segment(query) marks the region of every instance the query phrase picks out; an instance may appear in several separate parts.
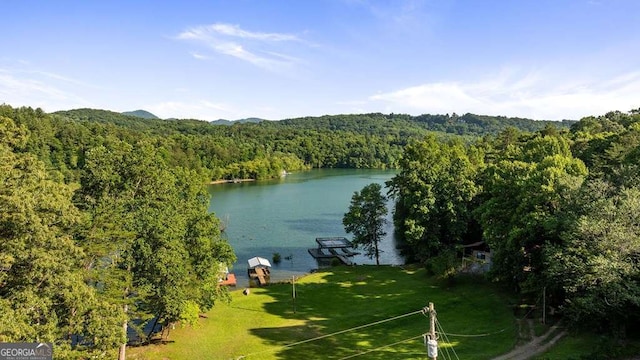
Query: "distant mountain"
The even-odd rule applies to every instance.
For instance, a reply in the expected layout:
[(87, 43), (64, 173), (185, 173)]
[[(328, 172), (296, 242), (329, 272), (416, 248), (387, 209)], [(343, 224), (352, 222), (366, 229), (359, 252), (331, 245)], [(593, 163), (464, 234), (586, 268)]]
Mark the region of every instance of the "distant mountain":
[(147, 119), (160, 119), (160, 118), (153, 114), (147, 111), (143, 110), (136, 110), (134, 111), (122, 112), (122, 114)]
[(235, 123), (259, 123), (266, 120), (264, 119), (252, 117), (253, 118), (248, 118), (236, 120), (231, 120), (221, 119), (213, 121), (211, 121), (211, 124), (216, 125), (231, 125)]

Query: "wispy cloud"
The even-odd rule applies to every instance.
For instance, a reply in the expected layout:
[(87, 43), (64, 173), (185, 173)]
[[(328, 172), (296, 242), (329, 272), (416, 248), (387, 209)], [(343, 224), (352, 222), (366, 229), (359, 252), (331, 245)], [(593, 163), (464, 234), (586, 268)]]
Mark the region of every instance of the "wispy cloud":
[(385, 111), (417, 113), (463, 113), (470, 112), (479, 114), (517, 116), (539, 119), (559, 120), (564, 119), (578, 119), (584, 116), (602, 114), (612, 110), (627, 111), (640, 106), (640, 100), (637, 96), (640, 91), (640, 71), (622, 74), (611, 80), (590, 79), (581, 81), (568, 79), (561, 76), (539, 72), (504, 71), (489, 78), (473, 82), (449, 81), (426, 83), (390, 92), (371, 95), (368, 100), (375, 104), (385, 104)]
[(53, 111), (72, 108), (91, 106), (91, 103), (80, 96), (72, 89), (77, 89), (79, 85), (86, 85), (79, 81), (61, 75), (43, 71), (35, 70), (19, 70), (8, 68), (0, 68), (0, 100), (13, 106), (25, 106), (40, 107), (48, 111)]
[(210, 59), (210, 57), (197, 52), (191, 52), (192, 57), (199, 60), (205, 60)]
[[(295, 42), (301, 44), (306, 43), (294, 34), (247, 31), (236, 25), (216, 23), (209, 25), (192, 27), (177, 35), (176, 39), (196, 42), (220, 54), (231, 56), (268, 70), (275, 71), (281, 71), (300, 61), (297, 57), (284, 53), (285, 49), (283, 44)], [(200, 53), (191, 52), (195, 59), (205, 60), (209, 57)]]
[(399, 31), (407, 33), (412, 33), (423, 30), (429, 30), (433, 24), (433, 12), (428, 9), (434, 5), (425, 0), (399, 0), (388, 2), (383, 2), (367, 0), (345, 0), (345, 3), (351, 6), (356, 6), (364, 9), (374, 17), (379, 22), (384, 25), (386, 30)]
[(197, 37), (207, 33), (217, 33), (221, 35), (226, 35), (232, 37), (261, 40), (266, 41), (297, 41), (301, 40), (297, 36), (290, 34), (258, 32), (253, 32), (241, 29), (238, 25), (225, 24), (220, 23), (192, 28), (182, 33), (181, 36), (183, 35), (189, 37), (193, 36)]

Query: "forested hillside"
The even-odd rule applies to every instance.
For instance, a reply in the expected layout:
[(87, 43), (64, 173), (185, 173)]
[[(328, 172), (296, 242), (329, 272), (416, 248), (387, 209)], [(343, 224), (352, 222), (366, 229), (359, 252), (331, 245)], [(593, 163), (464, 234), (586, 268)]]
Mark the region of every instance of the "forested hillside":
[[(228, 295), (216, 285), (222, 268), (234, 262), (233, 250), (221, 237), (216, 216), (206, 213), (209, 200), (204, 184), (213, 179), (268, 178), (309, 167), (398, 168), (400, 173), (390, 182), (396, 206), (396, 229), (403, 238), (409, 258), (428, 267), (434, 273), (452, 276), (460, 245), (483, 240), (493, 252), (491, 278), (526, 296), (546, 289), (550, 303), (575, 324), (592, 324), (621, 336), (640, 319), (640, 201), (640, 112), (612, 112), (600, 117), (587, 117), (567, 128), (568, 123), (539, 123), (474, 116), (345, 115), (220, 126), (201, 121), (146, 119), (100, 110), (85, 109), (46, 114), (41, 109), (0, 107), (0, 156), (2, 160), (0, 206), (0, 341), (38, 340), (56, 342), (56, 354), (63, 358), (112, 357), (125, 340), (124, 328), (152, 320), (167, 325), (178, 321), (189, 323)], [(142, 339), (148, 336), (135, 327)]]
[(208, 212), (209, 195), (204, 186), (206, 179), (193, 170), (167, 163), (164, 151), (150, 138), (135, 138), (133, 133), (110, 126), (81, 127), (32, 109), (12, 109), (3, 105), (0, 118), (0, 342), (35, 341), (55, 343), (56, 359), (115, 358), (118, 347), (125, 348), (127, 327), (132, 326), (142, 340), (148, 336), (137, 325), (153, 320), (165, 325), (178, 321), (192, 323), (198, 319), (198, 315), (226, 297), (226, 292), (217, 285), (222, 269), (235, 261), (233, 250), (220, 236), (217, 218)]
[(205, 175), (211, 180), (243, 178), (261, 179), (277, 177), (284, 171), (295, 171), (311, 167), (324, 168), (396, 168), (404, 147), (413, 139), (420, 139), (434, 130), (437, 138), (447, 138), (457, 134), (466, 134), (465, 140), (469, 141), (478, 135), (490, 133), (512, 126), (523, 130), (540, 129), (551, 124), (560, 128), (568, 126), (568, 122), (547, 123), (521, 119), (483, 117), (470, 114), (462, 116), (420, 116), (371, 114), (326, 116), (254, 123), (235, 123), (230, 126), (216, 126), (204, 121), (147, 119), (103, 110), (81, 109), (47, 114), (38, 109), (14, 108), (5, 105), (0, 108), (0, 114), (13, 119), (19, 125), (25, 126), (32, 134), (26, 149), (48, 165), (61, 171), (68, 181), (77, 181), (83, 164), (86, 151), (96, 146), (104, 145), (116, 139), (131, 144), (144, 139), (154, 143), (170, 166), (184, 166)]
[(490, 277), (525, 297), (538, 298), (545, 292), (547, 303), (560, 311), (571, 325), (602, 331), (613, 336), (606, 351), (613, 351), (631, 328), (640, 321), (640, 156), (640, 110), (627, 113), (611, 112), (603, 116), (585, 118), (568, 129), (547, 128), (533, 133), (508, 129), (494, 136), (488, 136), (470, 145), (455, 139), (443, 142), (432, 136), (407, 146), (400, 164), (400, 172), (390, 183), (397, 202), (395, 216), (396, 229), (403, 238), (407, 254), (437, 274), (453, 276), (463, 245), (483, 241), (490, 247), (492, 260)]

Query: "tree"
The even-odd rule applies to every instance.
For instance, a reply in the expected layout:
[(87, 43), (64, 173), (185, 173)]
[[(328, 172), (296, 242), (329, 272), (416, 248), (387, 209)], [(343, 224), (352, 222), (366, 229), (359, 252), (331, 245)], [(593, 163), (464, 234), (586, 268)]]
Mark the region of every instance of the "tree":
[[(81, 220), (79, 211), (71, 202), (73, 188), (54, 180), (60, 176), (53, 176), (45, 170), (45, 164), (30, 154), (13, 150), (25, 145), (25, 130), (15, 126), (11, 119), (0, 116), (0, 230), (0, 342), (30, 341), (55, 342), (57, 358), (76, 357), (81, 350), (83, 358), (92, 355), (112, 358), (114, 348), (124, 340), (124, 335), (112, 328), (100, 326), (121, 319), (118, 311), (97, 299), (94, 289), (86, 284), (83, 268), (84, 251), (74, 242), (73, 230)], [(75, 348), (71, 350), (72, 336), (80, 340)]]
[(362, 246), (370, 258), (375, 257), (377, 266), (380, 264), (379, 259), (380, 252), (379, 247), (379, 243), (386, 234), (384, 227), (386, 223), (385, 217), (387, 213), (386, 202), (386, 198), (381, 192), (381, 184), (373, 183), (366, 186), (359, 192), (356, 191), (352, 197), (348, 213), (344, 213), (343, 224), (347, 233), (353, 233), (354, 237), (353, 242), (357, 247)]
[(581, 185), (588, 171), (581, 161), (573, 157), (569, 149), (568, 141), (562, 137), (537, 135), (531, 138), (522, 138), (520, 144), (507, 152), (503, 152), (495, 162), (488, 165), (481, 177), (483, 192), (480, 196), (481, 204), (474, 212), (482, 226), (484, 238), (491, 248), (493, 260), (491, 270), (494, 279), (507, 283), (526, 291), (538, 291), (543, 285), (541, 275), (544, 269), (541, 252), (548, 243), (558, 243), (566, 223), (565, 218), (568, 199)]
[[(217, 219), (207, 211), (209, 197), (203, 184), (207, 181), (192, 170), (169, 167), (159, 151), (145, 141), (131, 145), (116, 140), (106, 146), (96, 147), (87, 153), (79, 190), (76, 194), (76, 200), (86, 216), (85, 227), (77, 234), (87, 254), (85, 262), (88, 270), (92, 275), (101, 298), (112, 304), (120, 304), (130, 319), (153, 319), (166, 325), (179, 320), (192, 323), (199, 313), (212, 307), (215, 300), (225, 297), (224, 289), (216, 286), (220, 275), (221, 264), (230, 265), (236, 259), (228, 243), (221, 239)], [(126, 330), (127, 321), (121, 327)]]
[(401, 171), (390, 182), (391, 193), (396, 199), (396, 211), (394, 215), (396, 229), (408, 246), (408, 255), (415, 260), (426, 263), (442, 251), (450, 249), (462, 243), (465, 238), (469, 237), (471, 216), (471, 201), (479, 191), (474, 179), (482, 163), (481, 153), (474, 147), (465, 147), (460, 141), (441, 142), (434, 136), (429, 136), (424, 140), (407, 146), (400, 162)]
[(596, 326), (610, 331), (618, 337), (625, 337), (626, 325), (635, 326), (639, 320), (640, 302), (640, 221), (640, 188), (618, 189), (599, 180), (595, 180), (582, 188), (576, 205), (577, 217), (570, 230), (563, 234), (563, 243), (548, 248), (545, 252), (548, 282), (560, 288), (564, 296), (562, 307), (569, 320), (592, 328)]

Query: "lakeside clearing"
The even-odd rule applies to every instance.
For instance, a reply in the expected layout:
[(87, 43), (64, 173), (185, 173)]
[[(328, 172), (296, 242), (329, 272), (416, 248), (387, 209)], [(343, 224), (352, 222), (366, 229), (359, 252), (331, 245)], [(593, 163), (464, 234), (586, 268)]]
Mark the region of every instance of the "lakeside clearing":
[[(305, 276), (296, 281), (296, 308), (294, 313), (291, 284), (276, 284), (262, 288), (252, 288), (248, 296), (243, 295), (241, 289), (232, 292), (232, 302), (228, 304), (219, 303), (194, 327), (177, 328), (171, 331), (168, 343), (129, 348), (129, 359), (263, 359), (340, 359), (361, 354), (357, 359), (425, 359), (426, 354), (421, 335), (428, 331), (428, 318), (418, 312), (430, 302), (435, 304), (439, 321), (450, 342), (440, 339), (441, 352), (455, 353), (462, 359), (488, 359), (512, 350), (517, 338), (517, 328), (508, 297), (492, 285), (477, 277), (461, 277), (451, 286), (427, 276), (426, 270), (409, 267), (373, 266), (346, 267), (342, 266)], [(360, 327), (399, 316), (403, 318), (365, 327)]]

